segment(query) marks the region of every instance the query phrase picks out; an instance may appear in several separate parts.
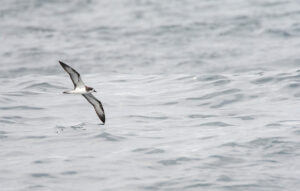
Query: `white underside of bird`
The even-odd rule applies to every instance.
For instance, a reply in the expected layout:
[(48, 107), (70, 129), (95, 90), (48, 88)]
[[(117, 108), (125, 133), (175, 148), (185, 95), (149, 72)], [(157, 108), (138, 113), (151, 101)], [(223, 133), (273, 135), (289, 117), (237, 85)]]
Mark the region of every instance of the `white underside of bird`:
[(62, 93), (69, 94), (86, 94), (94, 92), (95, 91), (89, 90), (91, 91), (86, 91), (85, 86), (84, 88), (80, 87), (75, 88), (77, 89), (65, 91)]

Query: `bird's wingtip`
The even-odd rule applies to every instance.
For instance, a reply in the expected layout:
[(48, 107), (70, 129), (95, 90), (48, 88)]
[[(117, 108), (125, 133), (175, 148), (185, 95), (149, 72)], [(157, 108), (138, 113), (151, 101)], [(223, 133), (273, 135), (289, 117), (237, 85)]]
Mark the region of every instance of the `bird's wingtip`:
[(59, 60), (58, 62), (62, 65), (66, 65), (66, 64)]

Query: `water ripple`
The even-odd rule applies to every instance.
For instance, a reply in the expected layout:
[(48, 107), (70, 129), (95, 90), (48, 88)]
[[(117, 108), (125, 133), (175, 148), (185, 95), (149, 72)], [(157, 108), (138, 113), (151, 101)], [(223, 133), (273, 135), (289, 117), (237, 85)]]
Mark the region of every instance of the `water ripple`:
[(126, 138), (119, 136), (117, 136), (107, 133), (104, 132), (100, 134), (95, 136), (95, 138), (99, 139), (98, 138), (106, 140), (106, 141), (117, 142), (124, 140)]
[(19, 106), (15, 106), (5, 107), (0, 107), (0, 110), (42, 110), (45, 108), (37, 107), (30, 106), (23, 105)]
[(227, 123), (216, 121), (214, 122), (209, 122), (200, 124), (200, 126), (214, 126), (221, 127), (234, 126), (232, 125)]

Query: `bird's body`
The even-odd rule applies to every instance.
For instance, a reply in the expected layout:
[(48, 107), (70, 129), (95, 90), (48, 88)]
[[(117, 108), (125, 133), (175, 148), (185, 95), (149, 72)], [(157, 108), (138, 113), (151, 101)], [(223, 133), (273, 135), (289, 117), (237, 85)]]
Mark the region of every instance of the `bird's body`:
[(86, 88), (78, 87), (73, 90), (65, 91), (62, 93), (69, 94), (84, 94), (93, 93), (94, 91), (93, 90), (87, 91)]
[(80, 94), (84, 96), (90, 104), (92, 104), (99, 118), (103, 123), (104, 125), (105, 121), (105, 116), (103, 107), (101, 103), (97, 98), (92, 95), (93, 92), (97, 92), (96, 91), (94, 88), (86, 86), (83, 82), (81, 78), (79, 73), (77, 71), (66, 64), (60, 61), (59, 62), (65, 71), (69, 74), (72, 81), (74, 85), (74, 89), (73, 90), (65, 91), (62, 93), (69, 94)]

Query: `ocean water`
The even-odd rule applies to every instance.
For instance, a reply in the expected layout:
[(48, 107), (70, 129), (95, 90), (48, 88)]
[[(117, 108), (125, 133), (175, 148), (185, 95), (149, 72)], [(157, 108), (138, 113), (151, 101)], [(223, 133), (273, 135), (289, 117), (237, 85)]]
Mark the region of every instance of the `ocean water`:
[[(102, 191), (129, 190), (176, 190), (180, 191), (219, 190), (238, 191), (242, 190), (299, 191), (300, 184), (300, 2), (292, 0), (209, 0), (205, 1), (185, 0), (156, 1), (152, 0), (114, 0), (110, 1), (82, 0), (73, 1), (45, 0), (1, 0), (0, 17), (0, 191), (7, 191), (74, 191), (89, 190)], [(80, 95), (65, 95), (61, 93), (73, 87), (69, 77), (57, 62), (62, 60), (80, 72), (85, 83), (98, 91), (95, 95), (103, 104), (108, 122), (102, 126), (92, 106)]]

